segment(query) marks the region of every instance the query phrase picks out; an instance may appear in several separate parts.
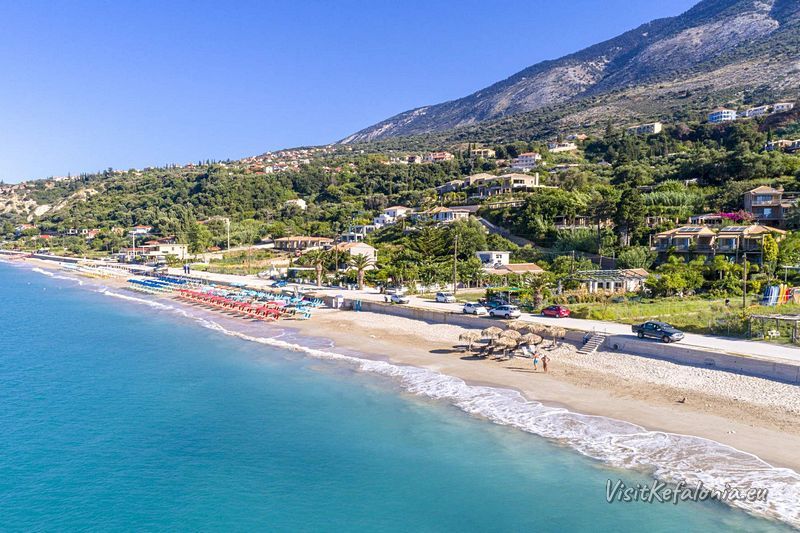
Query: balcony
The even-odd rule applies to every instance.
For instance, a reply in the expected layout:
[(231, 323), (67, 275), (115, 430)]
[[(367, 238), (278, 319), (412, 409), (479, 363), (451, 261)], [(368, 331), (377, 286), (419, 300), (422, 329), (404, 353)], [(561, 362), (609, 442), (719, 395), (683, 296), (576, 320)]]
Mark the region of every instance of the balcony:
[(776, 195), (772, 197), (754, 198), (751, 200), (751, 204), (753, 207), (770, 206), (775, 206), (780, 205), (781, 201), (781, 196)]

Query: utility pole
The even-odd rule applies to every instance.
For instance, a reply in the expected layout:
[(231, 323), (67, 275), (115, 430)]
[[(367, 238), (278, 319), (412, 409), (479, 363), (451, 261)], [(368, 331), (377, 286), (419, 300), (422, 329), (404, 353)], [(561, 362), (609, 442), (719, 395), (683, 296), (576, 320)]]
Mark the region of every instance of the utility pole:
[(743, 319), (746, 313), (747, 283), (747, 252), (743, 252), (743, 288), (742, 311)]
[(230, 251), (230, 219), (231, 218), (227, 217), (225, 218), (226, 224), (227, 240), (227, 244), (226, 251)]
[(457, 291), (457, 264), (458, 242), (458, 235), (456, 232), (454, 239), (454, 255), (453, 257), (454, 261), (453, 272), (453, 294), (455, 295)]

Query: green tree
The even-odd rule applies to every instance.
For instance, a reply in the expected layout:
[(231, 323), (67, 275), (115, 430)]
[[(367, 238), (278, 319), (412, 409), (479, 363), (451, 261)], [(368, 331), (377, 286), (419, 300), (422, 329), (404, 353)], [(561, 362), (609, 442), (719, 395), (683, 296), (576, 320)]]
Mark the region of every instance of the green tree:
[(649, 269), (653, 264), (656, 258), (656, 253), (645, 246), (633, 246), (620, 251), (617, 257), (617, 265), (620, 268), (635, 269)]
[(322, 280), (325, 269), (330, 260), (329, 254), (327, 251), (316, 249), (318, 250), (312, 250), (304, 254), (303, 258), (306, 263), (314, 268), (316, 277), (316, 284), (318, 287), (322, 286)]
[(768, 279), (773, 279), (779, 256), (779, 246), (775, 238), (770, 234), (765, 234), (762, 241), (763, 263), (768, 275)]
[(644, 231), (645, 207), (640, 193), (636, 188), (628, 187), (622, 192), (614, 219), (616, 225), (620, 246), (625, 247), (630, 246)]
[(364, 275), (366, 270), (373, 265), (373, 260), (364, 254), (358, 254), (351, 257), (349, 261), (349, 266), (357, 271), (357, 281), (359, 290), (363, 290), (364, 286)]
[(204, 224), (196, 223), (189, 229), (188, 237), (189, 243), (189, 251), (193, 254), (205, 252), (211, 245), (213, 236), (210, 230)]

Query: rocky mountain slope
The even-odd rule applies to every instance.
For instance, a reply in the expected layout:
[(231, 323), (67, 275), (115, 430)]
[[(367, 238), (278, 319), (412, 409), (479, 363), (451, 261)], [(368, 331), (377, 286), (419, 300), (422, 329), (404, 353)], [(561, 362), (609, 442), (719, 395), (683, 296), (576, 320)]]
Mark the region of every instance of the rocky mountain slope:
[(653, 21), (612, 39), (556, 60), (541, 62), (489, 87), (461, 99), (407, 111), (345, 138), (342, 143), (360, 143), (400, 136), (424, 134), (467, 127), (486, 121), (502, 122), (505, 118), (527, 113), (547, 112), (565, 125), (609, 118), (660, 116), (699, 101), (708, 102), (716, 98), (753, 98), (758, 96), (794, 98), (800, 84), (800, 0), (704, 0), (682, 15)]

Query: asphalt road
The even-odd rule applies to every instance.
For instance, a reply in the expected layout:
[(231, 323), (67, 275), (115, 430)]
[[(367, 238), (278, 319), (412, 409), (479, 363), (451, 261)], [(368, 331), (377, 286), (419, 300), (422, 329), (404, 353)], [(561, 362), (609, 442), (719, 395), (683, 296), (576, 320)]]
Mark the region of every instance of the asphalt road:
[[(712, 351), (764, 358), (786, 359), (800, 364), (800, 348), (747, 340), (687, 333), (680, 344)], [(603, 333), (609, 335), (633, 335), (630, 325), (592, 320), (572, 318), (551, 318), (527, 313), (523, 313), (519, 320), (548, 325), (555, 325), (573, 330)], [(346, 298), (380, 302), (384, 302), (384, 296), (371, 288), (363, 291), (326, 288), (321, 289), (309, 284), (298, 288), (332, 296), (340, 294)], [(227, 283), (241, 283), (244, 279), (248, 285), (260, 287), (269, 287), (273, 281), (259, 278), (217, 274), (209, 274), (202, 272), (191, 272), (196, 276)], [(418, 308), (461, 313), (463, 305), (458, 303), (452, 304), (439, 303), (416, 296), (409, 296), (410, 300), (408, 305)], [(170, 269), (171, 273), (182, 275), (181, 269)], [(647, 339), (638, 342), (657, 342), (659, 341)], [(289, 289), (296, 285), (290, 284)]]

